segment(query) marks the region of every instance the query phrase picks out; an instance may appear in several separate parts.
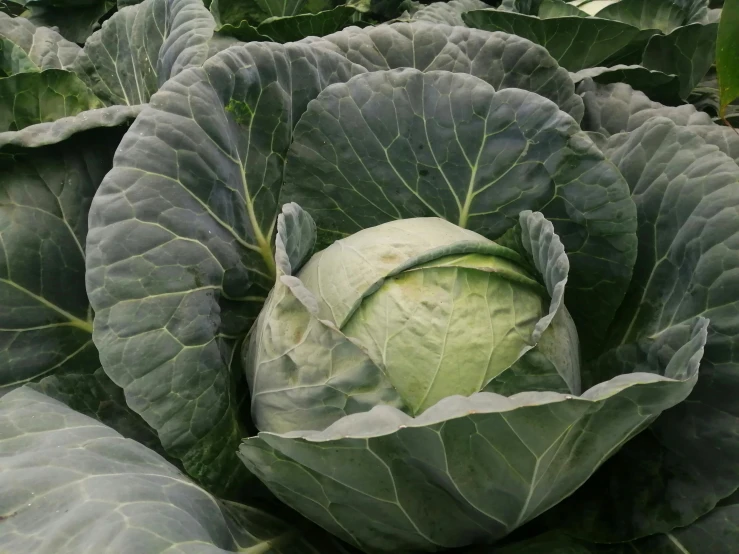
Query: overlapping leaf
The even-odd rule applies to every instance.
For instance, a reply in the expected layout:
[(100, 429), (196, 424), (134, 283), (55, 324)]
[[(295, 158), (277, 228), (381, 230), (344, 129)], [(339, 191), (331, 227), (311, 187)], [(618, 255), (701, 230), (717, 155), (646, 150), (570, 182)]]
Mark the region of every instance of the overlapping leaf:
[(528, 40), (505, 33), (496, 33), (420, 21), (412, 23), (399, 23), (361, 29), (355, 27), (321, 38), (309, 38), (302, 42), (340, 53), (353, 62), (373, 71), (403, 68), (413, 68), (424, 71), (440, 70), (471, 74), (487, 82), (497, 89), (518, 88), (534, 92), (553, 101), (578, 121), (582, 116), (582, 102), (574, 93), (574, 86), (566, 71), (541, 47)]
[(226, 50), (209, 60), (202, 69), (189, 69), (171, 80), (151, 99), (151, 107), (143, 112), (122, 142), (112, 171), (108, 174), (92, 206), (87, 251), (87, 290), (96, 313), (94, 337), (106, 372), (125, 390), (129, 404), (157, 430), (168, 453), (181, 459), (188, 472), (217, 490), (236, 489), (246, 476), (234, 458), (239, 439), (246, 433), (240, 405), (248, 396), (238, 381), (243, 380), (242, 370), (231, 365), (242, 340), (274, 281), (274, 265), (271, 246), (284, 160), (295, 122), (307, 105), (329, 83), (345, 80), (364, 69), (339, 56), (305, 46), (256, 43)]
[(371, 551), (430, 551), (478, 543), (491, 543), (560, 501), (588, 479), (592, 471), (661, 411), (681, 401), (693, 387), (706, 333), (706, 320), (699, 321), (667, 365), (667, 378), (643, 372), (622, 376), (574, 397), (553, 393), (522, 393), (508, 398), (488, 393), (448, 397), (414, 419), (391, 407), (381, 405), (368, 412), (345, 417), (323, 431), (297, 431), (284, 434), (262, 433), (243, 442), (240, 452), (242, 460), (281, 499), (344, 540)]
[[(654, 118), (629, 134), (615, 135), (608, 140), (605, 150), (628, 181), (637, 206), (639, 221), (639, 251), (631, 288), (611, 330), (612, 349), (604, 353), (593, 367), (597, 379), (625, 372), (643, 357), (645, 345), (655, 342), (663, 353), (672, 350), (673, 335), (696, 317), (710, 317), (711, 323), (699, 383), (688, 401), (664, 413), (649, 430), (632, 441), (561, 509), (577, 534), (606, 541), (627, 540), (687, 525), (714, 508), (718, 502), (739, 488), (739, 441), (736, 431), (739, 421), (739, 366), (737, 359), (739, 292), (734, 275), (739, 268), (736, 241), (739, 236), (739, 169), (734, 161), (691, 131), (663, 118)], [(567, 509), (574, 504), (578, 506), (577, 515)]]
[(302, 522), (287, 522), (258, 507), (220, 501), (193, 483), (175, 467), (146, 447), (123, 437), (111, 429), (44, 395), (24, 387), (0, 399), (0, 453), (4, 461), (0, 471), (0, 487), (4, 492), (0, 500), (0, 548), (7, 552), (33, 552), (37, 554), (76, 554), (80, 552), (119, 554), (161, 553), (222, 554), (241, 552), (259, 552), (281, 554), (348, 553), (338, 542)]

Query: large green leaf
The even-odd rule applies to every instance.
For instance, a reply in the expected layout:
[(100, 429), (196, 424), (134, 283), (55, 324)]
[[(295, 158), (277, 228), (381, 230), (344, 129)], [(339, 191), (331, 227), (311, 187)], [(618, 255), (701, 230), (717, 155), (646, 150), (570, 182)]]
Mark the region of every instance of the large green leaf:
[(574, 93), (574, 86), (567, 72), (541, 47), (525, 39), (504, 33), (495, 33), (420, 21), (412, 23), (399, 23), (363, 29), (352, 27), (323, 38), (309, 38), (302, 42), (340, 53), (353, 62), (373, 71), (411, 67), (423, 71), (442, 70), (470, 74), (486, 81), (497, 89), (519, 88), (533, 92), (552, 100), (579, 122), (582, 115), (582, 102)]
[(102, 554), (225, 554), (232, 553), (299, 554), (339, 554), (349, 552), (335, 540), (304, 522), (286, 521), (258, 507), (220, 501), (190, 481), (175, 467), (143, 445), (126, 439), (111, 429), (44, 395), (24, 387), (0, 398), (0, 451), (3, 461), (0, 472), (0, 549), (7, 554), (76, 554), (83, 552)]
[(116, 6), (115, 0), (28, 0), (25, 5), (31, 11), (29, 19), (34, 24), (38, 26), (56, 27), (61, 35), (72, 42), (83, 43), (99, 26), (99, 21)]
[(647, 373), (625, 375), (591, 389), (578, 398), (554, 393), (521, 393), (508, 398), (489, 393), (447, 397), (415, 419), (389, 406), (378, 406), (368, 412), (347, 416), (323, 431), (297, 431), (283, 435), (264, 432), (243, 442), (240, 452), (243, 462), (269, 486), (276, 496), (339, 537), (372, 552), (433, 551), (476, 543), (491, 543), (562, 500), (583, 483), (596, 468), (636, 432), (665, 409), (681, 401), (692, 388), (706, 335), (706, 320), (698, 322), (666, 366), (666, 377)]
[(79, 134), (66, 141), (41, 148), (5, 147), (0, 154), (3, 178), (0, 192), (0, 299), (0, 389), (7, 390), (69, 368), (93, 371), (100, 365), (92, 342), (92, 314), (85, 290), (85, 267), (84, 256), (88, 209), (99, 183), (112, 165), (113, 153), (123, 133), (123, 129), (102, 129)]
[(18, 17), (12, 18), (0, 12), (0, 78), (18, 73), (48, 69), (66, 69), (70, 67), (80, 52), (80, 46), (66, 40), (54, 30), (44, 27), (36, 27), (26, 19)]
[(599, 84), (625, 83), (635, 89), (645, 93), (650, 99), (671, 105), (683, 104), (683, 100), (680, 95), (680, 85), (678, 76), (673, 74), (667, 74), (660, 71), (652, 70), (639, 65), (615, 65), (611, 67), (599, 67), (584, 69), (571, 75), (576, 84), (588, 78)]
[(642, 37), (644, 32), (637, 27), (616, 21), (606, 19), (571, 16), (548, 19), (540, 19), (535, 16), (497, 10), (488, 9), (467, 12), (462, 16), (465, 23), (471, 27), (493, 31), (501, 31), (518, 35), (544, 46), (560, 65), (571, 71), (578, 71), (585, 68), (596, 66), (617, 54), (631, 43)]
[[(34, 148), (59, 143), (78, 133), (99, 128), (117, 127), (135, 119), (143, 108), (142, 104), (135, 106), (113, 106), (83, 112), (75, 116), (64, 117), (50, 122), (35, 124), (18, 131), (8, 131), (0, 133), (0, 149), (8, 145)], [(105, 172), (99, 174), (101, 178)], [(32, 155), (29, 151), (28, 155)]]
[(614, 323), (609, 341), (612, 346), (593, 366), (596, 380), (622, 373), (643, 358), (644, 344), (664, 343), (660, 350), (670, 352), (673, 336), (684, 323), (703, 316), (711, 321), (699, 382), (686, 402), (664, 413), (649, 430), (632, 441), (562, 507), (560, 514), (568, 521), (574, 533), (606, 542), (628, 540), (690, 524), (739, 488), (739, 403), (739, 361), (736, 354), (739, 341), (739, 287), (735, 275), (739, 269), (739, 255), (735, 246), (739, 231), (739, 168), (734, 161), (691, 131), (663, 118), (654, 118), (631, 133), (610, 137), (605, 151), (627, 179), (637, 206), (639, 222), (639, 251), (631, 288)]
[(74, 66), (74, 70), (86, 81), (97, 96), (107, 104), (135, 105), (148, 102), (151, 95), (168, 79), (189, 66), (200, 66), (208, 57), (209, 43), (215, 28), (215, 22), (200, 0), (146, 0), (140, 4), (124, 8), (103, 24), (102, 29), (91, 36)]
[(627, 288), (636, 251), (634, 207), (623, 179), (567, 114), (559, 110), (556, 104), (536, 94), (517, 89), (496, 90), (484, 81), (469, 75), (440, 71), (424, 73), (411, 69), (368, 73), (325, 90), (300, 119), (288, 157), (282, 199), (299, 203), (315, 218), (319, 231), (319, 245), (390, 220), (413, 217), (440, 217), (495, 240), (516, 223), (520, 210), (537, 210), (553, 221), (571, 261), (568, 303), (582, 339), (593, 342), (605, 331)]
[(358, 12), (353, 8), (348, 6), (338, 6), (332, 9), (319, 12), (314, 14), (310, 13), (286, 17), (273, 17), (266, 20), (256, 27), (257, 32), (276, 42), (284, 43), (301, 40), (309, 36), (322, 36), (339, 31), (355, 20)]
[(608, 136), (626, 131), (633, 131), (655, 116), (666, 117), (683, 126), (706, 126), (712, 129), (716, 127), (708, 114), (698, 111), (692, 104), (673, 107), (660, 104), (652, 101), (643, 93), (623, 83), (616, 83), (608, 85), (600, 85), (586, 78), (578, 87), (585, 105), (585, 113), (581, 125), (584, 130), (598, 133)]
[(31, 125), (55, 120), (64, 117), (76, 115), (84, 111), (103, 107), (104, 105), (78, 76), (71, 72), (60, 69), (47, 69), (40, 72), (18, 73), (9, 77), (0, 78), (0, 132), (18, 130)]
[(229, 49), (210, 59), (201, 69), (190, 69), (171, 79), (155, 96), (124, 138), (117, 153), (113, 170), (107, 175), (92, 205), (87, 250), (87, 288), (95, 313), (95, 338), (106, 373), (125, 390), (128, 403), (156, 430), (169, 454), (182, 459), (186, 471), (215, 490), (237, 491), (247, 474), (234, 455), (239, 441), (246, 433), (239, 406), (249, 395), (235, 380), (243, 380), (243, 371), (231, 367), (235, 349), (245, 335), (273, 283), (272, 235), (277, 214), (284, 160), (297, 118), (325, 86), (365, 70), (340, 56), (304, 46), (254, 43)]
[(681, 98), (686, 99), (692, 90), (706, 74), (714, 61), (714, 52), (717, 28), (716, 24), (705, 25), (696, 23), (676, 29), (667, 35), (656, 35), (651, 38), (643, 54), (642, 63), (647, 68), (678, 76), (680, 83), (679, 92)]

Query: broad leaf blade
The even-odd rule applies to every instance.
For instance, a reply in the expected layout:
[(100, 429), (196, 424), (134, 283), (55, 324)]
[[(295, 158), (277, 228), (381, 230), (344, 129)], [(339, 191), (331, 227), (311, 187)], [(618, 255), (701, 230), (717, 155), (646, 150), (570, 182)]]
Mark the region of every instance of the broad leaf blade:
[[(710, 318), (710, 329), (700, 379), (688, 401), (666, 412), (642, 435), (629, 444), (562, 507), (558, 514), (569, 522), (571, 532), (598, 541), (623, 541), (691, 524), (739, 487), (739, 443), (735, 431), (739, 422), (739, 368), (735, 354), (739, 337), (736, 322), (739, 292), (732, 276), (739, 266), (739, 257), (733, 244), (739, 231), (739, 169), (733, 160), (691, 132), (691, 127), (681, 127), (664, 118), (653, 118), (630, 134), (617, 135), (609, 139), (606, 150), (628, 181), (637, 206), (639, 221), (639, 251), (632, 285), (612, 328), (612, 349), (604, 353), (592, 369), (597, 379), (623, 372), (637, 362), (646, 368), (672, 349), (673, 335), (697, 316)], [(657, 348), (650, 356), (645, 346), (654, 343)], [(612, 491), (605, 498), (602, 490)]]
[[(242, 460), (282, 500), (342, 539), (368, 550), (403, 551), (441, 549), (495, 541), (565, 498), (584, 482), (598, 465), (662, 410), (683, 400), (695, 383), (697, 364), (685, 366), (688, 377), (684, 382), (647, 374), (626, 375), (592, 389), (579, 398), (552, 393), (523, 393), (508, 398), (488, 393), (448, 397), (414, 419), (389, 406), (378, 406), (369, 412), (345, 417), (322, 432), (301, 431), (285, 434), (262, 433), (243, 442), (240, 452)], [(705, 321), (697, 325), (693, 337), (675, 354), (684, 360), (700, 355), (705, 338)]]
[(544, 45), (561, 66), (572, 72), (597, 65), (616, 54), (640, 36), (641, 31), (637, 28), (627, 24), (606, 19), (577, 17), (573, 16), (548, 19), (540, 19), (534, 16), (489, 9), (467, 12), (461, 17), (471, 27), (493, 31), (501, 31), (521, 36), (538, 44)]
[(92, 315), (84, 284), (85, 263), (84, 256), (88, 209), (99, 183), (112, 165), (113, 153), (123, 132), (119, 129), (104, 129), (80, 134), (60, 143), (40, 148), (4, 148), (0, 156), (3, 172), (0, 206), (0, 365), (0, 390), (4, 391), (69, 368), (93, 371), (100, 365), (92, 342)]
[(285, 521), (258, 507), (220, 501), (196, 485), (156, 453), (86, 416), (75, 412), (59, 402), (27, 388), (22, 388), (0, 399), (0, 454), (3, 458), (0, 485), (4, 493), (0, 499), (0, 548), (7, 553), (72, 554), (91, 552), (106, 554), (224, 554), (240, 552), (259, 552), (279, 554), (338, 554), (349, 552), (334, 540), (302, 521)]
[(15, 131), (34, 124), (52, 121), (63, 117), (74, 116), (84, 111), (103, 107), (104, 105), (78, 76), (69, 71), (58, 69), (48, 69), (41, 72), (18, 73), (12, 76), (0, 79), (0, 131)]
[(25, 18), (16, 17), (12, 18), (0, 12), (0, 77), (8, 76), (18, 73), (30, 71), (41, 71), (45, 69), (67, 69), (79, 54), (80, 50), (79, 46), (65, 39), (52, 29), (41, 27), (36, 27)]
[(690, 93), (706, 74), (713, 63), (716, 40), (716, 24), (705, 25), (696, 23), (676, 29), (667, 35), (656, 35), (651, 38), (643, 54), (642, 63), (646, 68), (660, 71), (664, 73), (677, 75), (680, 82), (679, 92), (681, 98), (686, 99)]
[(302, 41), (316, 47), (337, 52), (370, 71), (404, 68), (413, 68), (423, 71), (441, 70), (471, 74), (489, 83), (497, 89), (519, 88), (533, 92), (550, 99), (579, 121), (582, 116), (582, 102), (574, 93), (574, 87), (566, 70), (560, 67), (544, 48), (518, 36), (419, 21), (412, 23), (399, 23), (361, 29), (355, 27), (321, 38), (312, 37)]
[(324, 86), (363, 70), (339, 56), (303, 46), (254, 43), (229, 49), (210, 59), (203, 68), (184, 71), (151, 98), (151, 107), (143, 112), (122, 142), (112, 171), (108, 174), (92, 206), (87, 251), (87, 290), (96, 313), (94, 337), (106, 372), (125, 390), (130, 405), (156, 430), (169, 454), (182, 459), (187, 472), (216, 490), (233, 492), (248, 477), (234, 456), (238, 442), (245, 433), (240, 404), (249, 396), (237, 382), (244, 375), (230, 366), (234, 344), (244, 338), (275, 280), (272, 244), (285, 156), (296, 118)]
[(635, 212), (624, 181), (566, 113), (544, 97), (517, 89), (494, 90), (492, 86), (470, 75), (440, 71), (424, 73), (411, 69), (369, 73), (327, 89), (309, 107), (296, 128), (295, 138), (288, 155), (282, 201), (295, 201), (312, 214), (319, 228), (319, 245), (389, 220), (416, 217), (439, 217), (495, 240), (515, 224), (522, 209), (537, 210), (554, 222), (570, 258), (569, 304), (584, 341), (591, 341), (607, 327), (628, 284), (636, 246), (634, 234)]

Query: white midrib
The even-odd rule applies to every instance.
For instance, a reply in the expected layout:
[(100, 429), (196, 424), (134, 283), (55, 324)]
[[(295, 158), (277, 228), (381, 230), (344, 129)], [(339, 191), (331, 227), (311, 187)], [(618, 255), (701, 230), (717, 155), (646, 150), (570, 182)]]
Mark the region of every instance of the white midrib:
[(685, 548), (685, 547), (675, 536), (670, 533), (669, 533), (665, 535), (667, 536), (667, 537), (679, 551), (683, 554), (691, 554), (690, 551)]

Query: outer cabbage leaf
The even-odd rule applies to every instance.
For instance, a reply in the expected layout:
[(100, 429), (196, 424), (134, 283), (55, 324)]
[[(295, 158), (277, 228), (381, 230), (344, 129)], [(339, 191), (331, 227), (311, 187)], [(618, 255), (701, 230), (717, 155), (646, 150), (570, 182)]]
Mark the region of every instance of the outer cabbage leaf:
[(581, 125), (584, 130), (608, 136), (626, 131), (633, 131), (655, 116), (670, 118), (675, 124), (683, 126), (716, 128), (709, 115), (697, 110), (693, 105), (685, 105), (674, 107), (666, 106), (652, 101), (643, 93), (623, 83), (616, 83), (608, 85), (595, 84), (591, 79), (585, 79), (577, 88), (582, 97), (585, 105), (585, 113)]
[(643, 54), (641, 64), (650, 69), (677, 75), (680, 82), (679, 92), (681, 98), (686, 99), (690, 93), (706, 74), (714, 61), (717, 30), (717, 24), (704, 25), (698, 23), (678, 28), (666, 35), (657, 35), (651, 38)]
[(41, 72), (18, 73), (10, 77), (0, 78), (0, 132), (18, 130), (31, 125), (55, 120), (64, 117), (76, 115), (84, 111), (103, 107), (104, 105), (78, 76), (69, 71), (58, 69), (47, 69)]
[(720, 552), (724, 554), (739, 554), (739, 495), (735, 494), (720, 503), (714, 510), (687, 527), (676, 529), (672, 533), (654, 535), (646, 538), (622, 544), (602, 545), (584, 542), (560, 533), (551, 533), (493, 550), (482, 548), (471, 549), (463, 554), (646, 554), (714, 554)]
[[(96, 369), (99, 365), (92, 342), (92, 314), (84, 286), (84, 250), (87, 231), (87, 213), (95, 191), (112, 164), (113, 153), (123, 133), (123, 129), (101, 129), (77, 135), (66, 141), (41, 148), (5, 147), (0, 155), (3, 171), (0, 207), (0, 345), (1, 388), (6, 390), (70, 367)], [(90, 359), (90, 364), (81, 364), (77, 358)]]
[[(637, 27), (616, 21), (606, 19), (571, 16), (547, 19), (541, 19), (535, 16), (497, 10), (489, 9), (466, 12), (462, 17), (468, 26), (491, 31), (501, 31), (519, 35), (536, 43), (544, 45), (561, 66), (573, 72), (586, 68), (596, 66), (618, 54), (632, 43), (644, 38), (644, 32)], [(657, 33), (656, 29), (648, 34)]]
[(234, 491), (248, 476), (234, 455), (239, 441), (246, 433), (241, 403), (248, 397), (235, 353), (275, 280), (271, 246), (284, 160), (296, 119), (325, 86), (365, 70), (340, 56), (304, 46), (254, 43), (229, 49), (208, 60), (202, 69), (190, 69), (173, 78), (154, 97), (123, 139), (111, 170), (92, 204), (87, 249), (87, 291), (96, 314), (94, 338), (107, 374), (125, 390), (128, 402), (158, 433), (167, 452), (182, 460), (189, 474), (216, 490)]
[(11, 131), (0, 133), (0, 148), (10, 145), (34, 148), (59, 143), (77, 133), (98, 128), (115, 127), (133, 120), (142, 110), (144, 106), (138, 105), (136, 106), (114, 106), (86, 111), (76, 116), (64, 117), (51, 122), (41, 123), (30, 126), (18, 131)]
[(619, 64), (609, 67), (599, 67), (584, 69), (571, 75), (576, 84), (586, 79), (591, 79), (596, 83), (603, 85), (618, 83), (624, 83), (646, 94), (649, 99), (671, 105), (683, 104), (683, 100), (680, 95), (680, 83), (677, 75), (664, 73), (660, 71), (652, 70), (639, 65), (628, 65)]
[(103, 24), (102, 28), (90, 37), (73, 68), (89, 85), (96, 95), (107, 104), (135, 105), (148, 102), (151, 95), (167, 80), (188, 67), (201, 65), (209, 57), (210, 47), (209, 43), (215, 28), (215, 22), (200, 0), (146, 0), (138, 5), (123, 8)]
[(303, 522), (285, 521), (258, 507), (220, 501), (193, 483), (171, 464), (139, 443), (126, 439), (111, 429), (44, 395), (24, 387), (0, 398), (0, 453), (4, 460), (0, 474), (0, 488), (5, 492), (0, 499), (0, 548), (8, 554), (76, 554), (83, 551), (104, 554), (223, 554), (241, 552), (280, 554), (339, 554), (349, 552), (334, 540)]
[(560, 67), (544, 48), (518, 36), (423, 22), (413, 22), (364, 28), (350, 27), (338, 33), (321, 38), (310, 37), (302, 42), (340, 53), (353, 62), (373, 71), (403, 68), (413, 68), (423, 71), (442, 70), (460, 73), (468, 73), (484, 80), (497, 89), (519, 88), (533, 92), (552, 100), (579, 122), (583, 109), (581, 100), (574, 93), (574, 86), (566, 70)]
[(0, 77), (8, 76), (29, 71), (41, 71), (45, 69), (68, 69), (79, 54), (81, 49), (78, 45), (67, 40), (54, 30), (44, 27), (36, 27), (26, 19), (21, 17), (11, 17), (0, 12)]
[[(686, 402), (664, 413), (647, 431), (633, 440), (587, 484), (557, 510), (575, 534), (600, 541), (628, 540), (690, 524), (739, 488), (739, 407), (736, 401), (739, 390), (739, 366), (737, 362), (739, 291), (736, 277), (739, 267), (736, 243), (739, 233), (739, 169), (734, 161), (712, 145), (708, 145), (688, 127), (682, 127), (665, 118), (654, 118), (629, 134), (615, 135), (609, 139), (604, 150), (628, 180), (637, 207), (639, 220), (639, 250), (632, 285), (610, 332), (611, 349), (604, 353), (591, 368), (596, 380), (622, 373), (636, 363), (647, 363), (650, 358), (668, 355), (684, 328), (696, 317), (709, 317), (711, 322), (699, 383)], [(656, 352), (644, 358), (647, 345)]]
[(25, 383), (35, 383), (40, 389), (79, 410), (103, 421), (128, 437), (158, 448), (157, 434), (127, 407), (122, 391), (109, 380), (101, 369), (97, 351), (92, 342), (92, 316), (84, 287), (84, 245), (87, 229), (87, 213), (93, 195), (102, 178), (112, 165), (112, 155), (125, 129), (95, 129), (106, 126), (118, 126), (134, 116), (129, 108), (116, 107), (99, 110), (109, 115), (93, 112), (53, 123), (31, 126), (17, 133), (0, 133), (0, 165), (4, 175), (0, 216), (0, 283), (0, 396)]
[(579, 128), (574, 120), (540, 95), (516, 89), (495, 90), (487, 83), (470, 75), (440, 71), (424, 73), (412, 69), (368, 73), (324, 90), (301, 118), (288, 157), (282, 201), (296, 201), (316, 219), (321, 248), (332, 240), (387, 221), (412, 217), (440, 217), (494, 240), (515, 224), (522, 209), (539, 210), (552, 221), (570, 257), (569, 307), (583, 342), (597, 343), (597, 336), (604, 333), (629, 284), (636, 246), (634, 208), (623, 179)]
[(37, 26), (56, 27), (61, 35), (70, 41), (82, 44), (99, 26), (99, 21), (116, 6), (115, 0), (29, 0), (24, 2), (26, 6), (30, 11), (30, 21)]
[(667, 364), (665, 377), (649, 373), (624, 375), (597, 386), (576, 397), (552, 393), (521, 393), (508, 398), (489, 393), (447, 397), (415, 419), (390, 406), (378, 406), (367, 412), (344, 417), (323, 431), (298, 431), (282, 434), (264, 432), (243, 442), (239, 453), (245, 464), (267, 484), (276, 496), (346, 541), (371, 551), (431, 551), (477, 543), (491, 543), (570, 495), (608, 457), (663, 410), (679, 402), (692, 390), (706, 337), (707, 322), (701, 319)]

